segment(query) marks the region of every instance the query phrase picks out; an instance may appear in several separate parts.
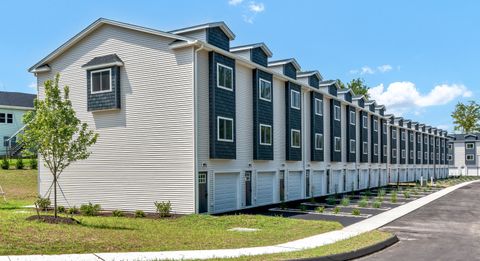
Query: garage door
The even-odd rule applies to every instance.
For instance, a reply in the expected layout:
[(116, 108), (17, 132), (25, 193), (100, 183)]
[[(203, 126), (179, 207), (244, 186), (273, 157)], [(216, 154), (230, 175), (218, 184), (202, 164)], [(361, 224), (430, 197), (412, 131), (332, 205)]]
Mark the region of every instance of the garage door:
[(332, 173), (331, 183), (332, 185), (332, 192), (335, 193), (341, 193), (343, 190), (343, 186), (342, 188), (343, 183), (343, 179), (342, 175), (342, 171), (338, 170), (333, 170)]
[(383, 186), (387, 185), (387, 170), (381, 170), (381, 177), (380, 175), (381, 181), (381, 186)]
[(215, 176), (215, 203), (214, 208), (215, 212), (223, 212), (238, 209), (238, 191), (239, 173), (216, 173)]
[(390, 174), (390, 178), (389, 182), (392, 183), (396, 183), (398, 178), (398, 170), (396, 169), (391, 169)]
[(325, 195), (326, 193), (325, 181), (326, 179), (325, 175), (325, 171), (313, 171), (312, 178), (312, 186), (313, 196), (317, 197), (318, 196)]
[(378, 187), (378, 177), (379, 179), (378, 172), (379, 174), (378, 170), (371, 170), (370, 177), (370, 188), (373, 188)]
[(257, 172), (256, 193), (256, 199), (257, 205), (261, 205), (270, 204), (274, 202), (274, 182), (275, 172)]
[(368, 170), (360, 170), (360, 189), (364, 189), (367, 188), (369, 180), (368, 174)]
[(421, 168), (417, 168), (416, 171), (416, 179), (417, 181), (420, 180), (421, 174)]
[(302, 197), (302, 172), (300, 171), (290, 171), (288, 175), (288, 181), (287, 179), (288, 185), (288, 200), (292, 200), (301, 199)]
[(347, 192), (355, 190), (357, 186), (356, 181), (357, 183), (356, 175), (356, 171), (354, 170), (349, 170), (348, 169), (346, 178), (346, 182), (345, 187), (346, 185), (345, 191), (347, 191)]

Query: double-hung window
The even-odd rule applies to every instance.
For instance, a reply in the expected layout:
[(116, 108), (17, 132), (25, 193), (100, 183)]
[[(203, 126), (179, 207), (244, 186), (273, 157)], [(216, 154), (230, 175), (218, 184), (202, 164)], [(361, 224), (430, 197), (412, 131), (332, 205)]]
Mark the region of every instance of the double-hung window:
[(350, 111), (350, 123), (351, 125), (355, 125), (356, 123), (356, 115), (355, 111)]
[(367, 117), (368, 116), (363, 116), (362, 119), (362, 124), (363, 128), (365, 128), (366, 129), (368, 124)]
[(401, 152), (401, 156), (403, 159), (406, 158), (406, 153), (405, 149), (402, 149)]
[(363, 142), (363, 154), (368, 154), (368, 143), (367, 142)]
[(374, 155), (377, 156), (378, 154), (378, 144), (374, 144), (374, 149), (373, 147), (374, 153)]
[(428, 157), (428, 152), (425, 152), (424, 155), (424, 159), (427, 159)]
[(94, 94), (100, 93), (111, 92), (112, 91), (111, 80), (112, 71), (109, 67), (108, 69), (104, 69), (92, 71), (90, 72), (91, 84), (91, 93)]
[(392, 149), (392, 157), (395, 158), (397, 157), (397, 149), (393, 148), (395, 149)]
[(300, 110), (301, 103), (300, 100), (300, 92), (293, 90), (291, 90), (291, 108), (297, 109)]
[(405, 141), (405, 131), (401, 131), (401, 140), (404, 141)]
[(409, 155), (410, 153), (410, 159), (414, 159), (414, 151), (410, 151)]
[(233, 119), (229, 118), (221, 117), (217, 117), (217, 141), (233, 142), (234, 140), (234, 123)]
[(356, 141), (354, 139), (350, 139), (350, 145), (349, 143), (350, 147), (350, 153), (355, 153), (356, 151)]
[(260, 145), (266, 145), (270, 146), (272, 143), (272, 129), (271, 125), (261, 124), (260, 125)]
[(469, 149), (473, 149), (474, 147), (474, 143), (466, 143), (466, 148)]
[(0, 113), (0, 123), (6, 123), (6, 114), (4, 113)]
[(472, 154), (467, 154), (466, 156), (466, 160), (469, 161), (473, 161), (474, 159), (474, 155)]
[(374, 131), (377, 132), (378, 130), (378, 122), (375, 118), (373, 122), (374, 126), (372, 127), (374, 127)]
[(321, 116), (323, 115), (323, 100), (316, 98), (314, 99), (315, 113), (315, 114)]
[(417, 151), (417, 159), (421, 159), (421, 151)]
[(392, 135), (393, 139), (396, 139), (397, 138), (397, 134), (396, 129), (393, 129), (392, 131)]
[(233, 91), (233, 70), (232, 68), (222, 64), (218, 63), (217, 64), (217, 87), (231, 91)]
[(414, 138), (413, 133), (410, 133), (409, 138), (410, 136), (410, 142), (413, 142)]
[(7, 114), (6, 121), (8, 124), (12, 124), (13, 122), (13, 114)]
[(336, 152), (340, 152), (341, 150), (341, 138), (339, 137), (334, 137), (334, 151)]
[(301, 135), (300, 130), (292, 129), (291, 132), (291, 147), (294, 148), (300, 148), (301, 146)]
[(272, 94), (272, 87), (271, 82), (263, 79), (260, 79), (259, 82), (259, 87), (260, 85), (259, 91), (260, 99), (263, 100), (270, 102), (271, 102)]
[(323, 150), (324, 141), (323, 138), (323, 134), (317, 133), (315, 135), (315, 150)]
[(336, 121), (340, 121), (341, 119), (341, 110), (339, 106), (335, 105), (334, 108), (334, 118)]

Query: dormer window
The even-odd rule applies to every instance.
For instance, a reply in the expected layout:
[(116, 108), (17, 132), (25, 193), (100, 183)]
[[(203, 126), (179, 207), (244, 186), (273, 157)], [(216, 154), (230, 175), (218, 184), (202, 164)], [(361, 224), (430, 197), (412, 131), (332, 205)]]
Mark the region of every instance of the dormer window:
[(99, 70), (92, 71), (90, 72), (91, 76), (91, 93), (94, 94), (103, 93), (112, 91), (111, 84), (111, 77), (112, 73), (111, 68)]

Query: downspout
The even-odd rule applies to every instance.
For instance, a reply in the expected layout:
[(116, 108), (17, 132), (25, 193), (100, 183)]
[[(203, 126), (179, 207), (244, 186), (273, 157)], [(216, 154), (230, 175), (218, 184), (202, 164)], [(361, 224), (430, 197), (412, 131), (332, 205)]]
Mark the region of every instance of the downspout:
[[(193, 66), (194, 82), (193, 94), (194, 98), (194, 183), (195, 185), (194, 190), (195, 196), (194, 194), (195, 204), (195, 213), (199, 214), (199, 209), (198, 186), (198, 129), (197, 131), (198, 125), (198, 74), (197, 70), (198, 70), (197, 60), (198, 52), (205, 48), (202, 43), (199, 48), (194, 50), (194, 62)], [(208, 175), (207, 178), (208, 180)]]

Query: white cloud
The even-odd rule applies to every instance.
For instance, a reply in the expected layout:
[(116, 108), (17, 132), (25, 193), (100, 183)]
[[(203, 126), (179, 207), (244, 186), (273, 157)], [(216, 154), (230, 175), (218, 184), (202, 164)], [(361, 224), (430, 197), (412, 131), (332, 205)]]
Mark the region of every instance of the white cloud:
[(32, 82), (27, 86), (32, 89), (37, 90), (37, 83), (36, 82)]
[(375, 72), (373, 68), (372, 70), (372, 68), (368, 66), (365, 66), (361, 68), (360, 74), (374, 74)]
[(448, 84), (437, 85), (426, 94), (421, 94), (418, 90), (414, 83), (406, 81), (404, 82), (395, 82), (390, 84), (386, 90), (383, 84), (374, 87), (369, 90), (370, 97), (375, 100), (380, 104), (384, 104), (390, 112), (398, 115), (402, 115), (407, 112), (412, 112), (417, 115), (420, 114), (423, 108), (442, 105), (446, 104), (459, 97), (471, 97), (473, 93), (462, 84), (458, 84), (446, 85)]
[(242, 0), (229, 0), (228, 3), (230, 5), (235, 6), (240, 4), (244, 1)]
[(379, 66), (377, 68), (380, 72), (384, 73), (392, 70), (394, 68), (391, 65), (387, 64)]
[(256, 13), (260, 13), (264, 11), (265, 9), (265, 7), (263, 3), (257, 3), (252, 1), (252, 2), (249, 3), (248, 7), (251, 12)]

